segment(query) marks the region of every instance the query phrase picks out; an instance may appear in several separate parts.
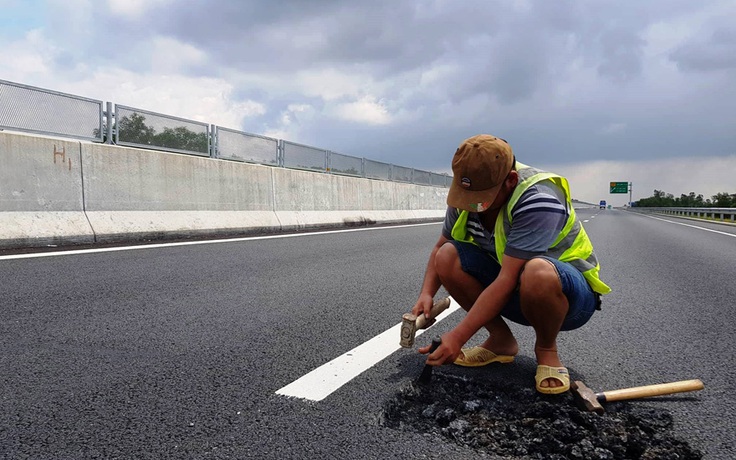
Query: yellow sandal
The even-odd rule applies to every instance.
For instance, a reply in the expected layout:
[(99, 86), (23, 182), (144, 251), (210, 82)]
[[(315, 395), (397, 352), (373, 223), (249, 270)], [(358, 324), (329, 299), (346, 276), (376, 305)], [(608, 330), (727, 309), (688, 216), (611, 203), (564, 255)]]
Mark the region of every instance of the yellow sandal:
[[(544, 394), (558, 394), (566, 392), (570, 389), (570, 380), (567, 368), (563, 367), (554, 367), (543, 365), (538, 365), (535, 378), (537, 391)], [(547, 379), (554, 379), (560, 382), (563, 385), (554, 387), (541, 387), (540, 385), (542, 381)]]
[(514, 356), (508, 355), (498, 355), (491, 351), (479, 346), (469, 348), (463, 348), (460, 355), (458, 357), (454, 362), (454, 364), (466, 367), (481, 367), (495, 362), (504, 363), (509, 363), (514, 361)]

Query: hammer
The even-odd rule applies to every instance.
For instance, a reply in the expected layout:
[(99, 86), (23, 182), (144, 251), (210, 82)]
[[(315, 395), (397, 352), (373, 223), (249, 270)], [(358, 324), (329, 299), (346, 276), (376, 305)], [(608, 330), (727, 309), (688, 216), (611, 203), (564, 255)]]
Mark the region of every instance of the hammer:
[(450, 297), (445, 298), (435, 301), (429, 313), (429, 319), (423, 313), (418, 316), (411, 313), (405, 313), (402, 317), (402, 323), (400, 333), (400, 345), (405, 348), (411, 348), (415, 342), (416, 331), (420, 329), (425, 329), (431, 326), (436, 322), (435, 318), (450, 306)]
[(580, 408), (589, 411), (593, 411), (601, 415), (605, 411), (601, 403), (641, 398), (700, 390), (704, 388), (703, 382), (698, 379), (694, 380), (689, 380), (643, 386), (596, 393), (588, 387), (581, 381), (574, 381), (571, 386), (573, 397)]

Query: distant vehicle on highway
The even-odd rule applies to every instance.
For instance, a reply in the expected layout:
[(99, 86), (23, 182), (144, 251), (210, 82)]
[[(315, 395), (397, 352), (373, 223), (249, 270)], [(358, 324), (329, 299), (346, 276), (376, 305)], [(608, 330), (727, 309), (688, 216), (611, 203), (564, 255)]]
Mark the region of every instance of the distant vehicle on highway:
[(607, 202), (605, 200), (601, 200), (599, 204), (600, 209), (605, 209), (607, 205)]

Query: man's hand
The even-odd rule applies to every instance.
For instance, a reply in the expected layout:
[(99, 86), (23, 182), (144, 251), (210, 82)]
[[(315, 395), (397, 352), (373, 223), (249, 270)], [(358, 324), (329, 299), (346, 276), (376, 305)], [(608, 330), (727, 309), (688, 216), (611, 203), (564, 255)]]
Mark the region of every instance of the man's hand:
[[(451, 331), (445, 334), (441, 338), (441, 344), (435, 351), (428, 355), (426, 363), (433, 366), (437, 366), (452, 363), (459, 355), (461, 351), (462, 343), (455, 339)], [(419, 348), (418, 351), (423, 354), (429, 353), (432, 344)]]
[(411, 313), (417, 316), (423, 315), (428, 316), (433, 305), (433, 296), (426, 294), (420, 294), (420, 295), (414, 307), (412, 308)]

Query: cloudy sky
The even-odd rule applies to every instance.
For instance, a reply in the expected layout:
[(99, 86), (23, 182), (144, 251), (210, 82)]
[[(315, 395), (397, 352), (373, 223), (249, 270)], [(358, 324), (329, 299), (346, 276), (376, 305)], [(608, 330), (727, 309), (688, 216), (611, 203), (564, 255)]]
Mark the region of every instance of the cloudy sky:
[(634, 199), (651, 196), (655, 188), (678, 196), (693, 191), (708, 197), (719, 192), (736, 192), (736, 0), (278, 0), (0, 0), (0, 79), (178, 116), (375, 160), (437, 172), (448, 172), (452, 154), (463, 139), (482, 132), (506, 138), (520, 161), (569, 176), (575, 198), (596, 203), (601, 198), (618, 205), (628, 201), (628, 196), (608, 194), (609, 181), (632, 181)]

